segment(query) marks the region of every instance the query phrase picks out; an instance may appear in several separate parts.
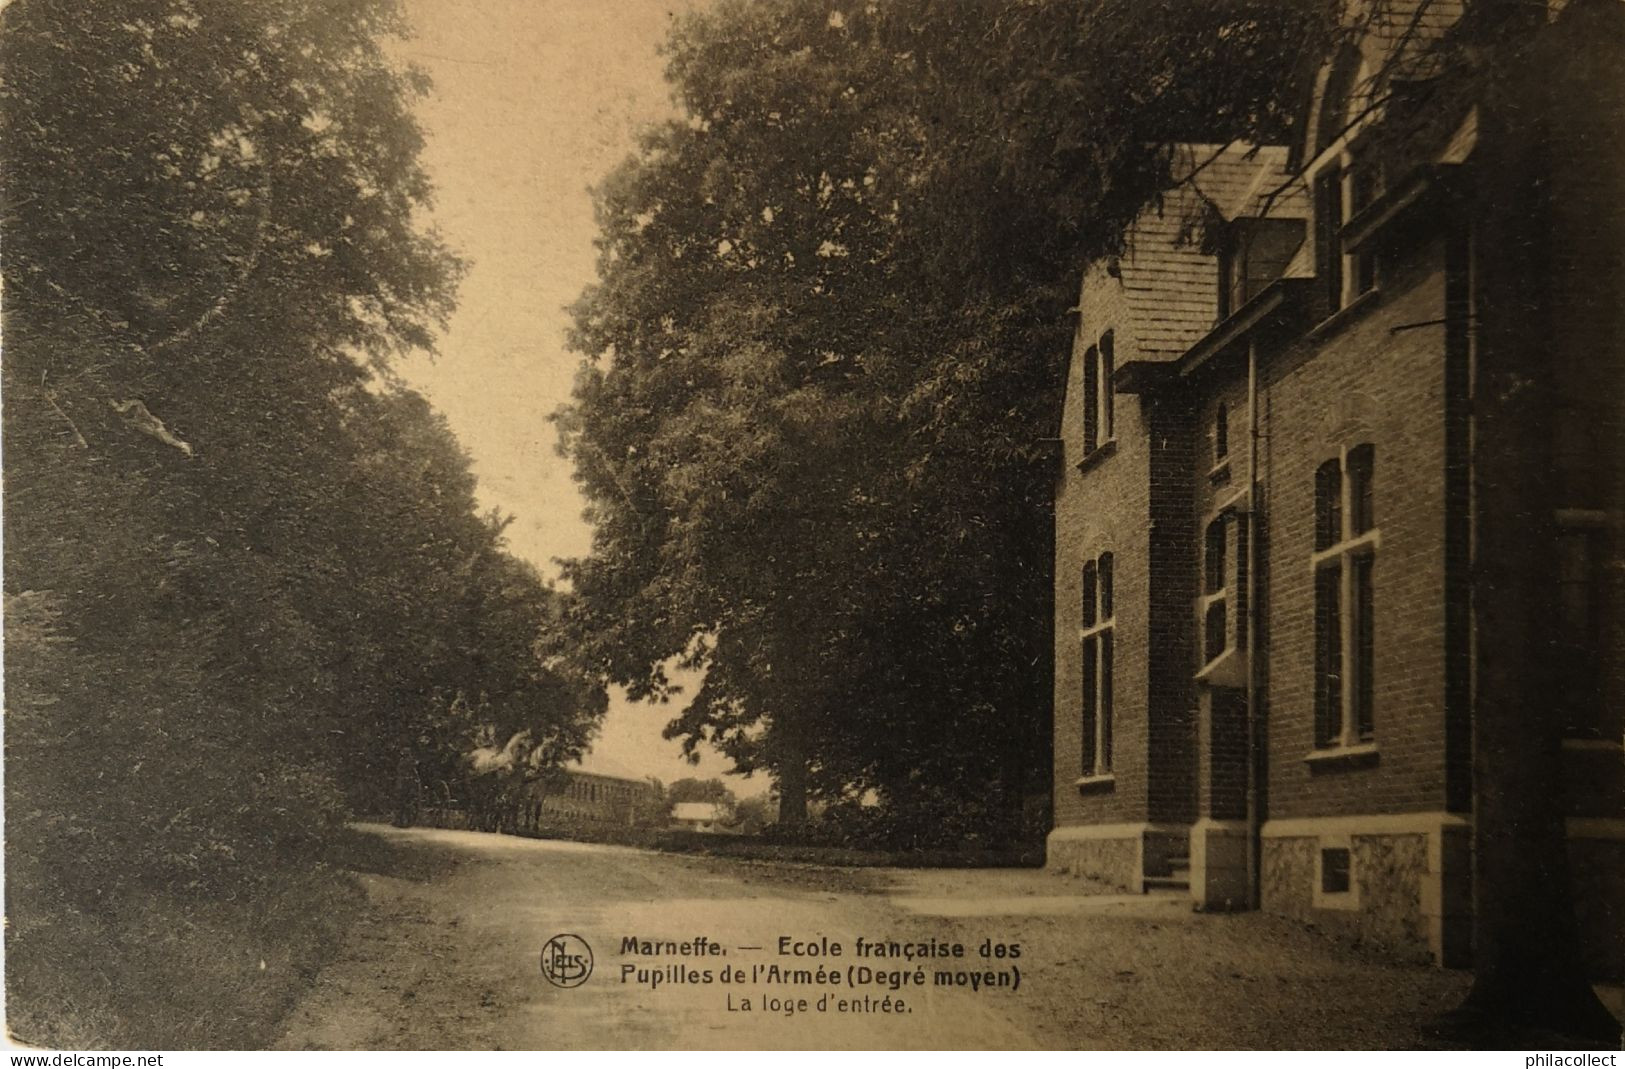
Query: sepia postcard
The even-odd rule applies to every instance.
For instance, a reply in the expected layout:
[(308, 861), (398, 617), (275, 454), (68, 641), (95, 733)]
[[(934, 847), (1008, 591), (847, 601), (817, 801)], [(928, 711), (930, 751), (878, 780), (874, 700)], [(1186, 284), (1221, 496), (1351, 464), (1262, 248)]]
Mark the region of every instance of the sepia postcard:
[(623, 1050), (1520, 1050), (1528, 1066), (1615, 1065), (1625, 1011), (1625, 39), (1621, 0), (189, 0), (0, 1), (0, 263), (3, 267), (5, 1025), (12, 1049), (74, 1052)]

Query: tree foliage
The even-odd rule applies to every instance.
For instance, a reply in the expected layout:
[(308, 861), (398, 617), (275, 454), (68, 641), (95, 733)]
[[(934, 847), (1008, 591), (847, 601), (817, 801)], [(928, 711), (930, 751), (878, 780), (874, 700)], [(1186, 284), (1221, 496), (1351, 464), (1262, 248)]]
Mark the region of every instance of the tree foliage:
[(705, 669), (704, 683), (669, 733), (722, 748), (742, 770), (765, 765), (777, 775), (789, 821), (802, 812), (805, 784), (827, 798), (879, 790), (893, 810), (925, 815), (970, 806), (994, 825), (1048, 778), (1049, 479), (1042, 440), (1053, 435), (1078, 266), (1118, 242), (1124, 224), (1166, 185), (1169, 143), (1201, 131), (1205, 140), (1282, 124), (1291, 80), (1258, 58), (1292, 55), (1325, 26), (1319, 7), (1281, 0), (1234, 0), (1212, 5), (1055, 2), (1022, 4), (904, 2), (884, 5), (780, 0), (727, 4), (681, 24), (670, 41), (668, 75), (686, 114), (657, 130), (599, 189), (601, 281), (577, 305), (574, 346), (587, 357), (572, 404), (557, 419), (597, 525), (594, 552), (569, 572), (583, 603), (575, 622), (597, 667), (638, 694), (665, 695), (671, 658)]
[(730, 810), (738, 803), (734, 793), (722, 780), (715, 778), (702, 779), (691, 777), (685, 777), (675, 781), (666, 788), (664, 796), (667, 803), (692, 802), (716, 803)]
[[(383, 811), (401, 748), (417, 750), (426, 775), (456, 777), (456, 756), (478, 732), (529, 733), (548, 763), (580, 754), (604, 699), (555, 644), (561, 597), (504, 549), (501, 518), (479, 512), (468, 460), (429, 405), (389, 377), (391, 355), (427, 345), (451, 308), (461, 265), (422, 222), (431, 187), (416, 158), (423, 139), (410, 110), (423, 79), (391, 61), (382, 40), (405, 27), (391, 0), (17, 1), (4, 8), (0, 113), (6, 242), (5, 400), (8, 963), (22, 1017), (44, 1041), (89, 1002), (96, 972), (51, 971), (88, 941), (119, 945), (122, 912), (134, 901), (242, 902), (273, 891), (353, 807)], [(163, 1046), (159, 1022), (113, 1011), (94, 1034), (137, 1046)]]

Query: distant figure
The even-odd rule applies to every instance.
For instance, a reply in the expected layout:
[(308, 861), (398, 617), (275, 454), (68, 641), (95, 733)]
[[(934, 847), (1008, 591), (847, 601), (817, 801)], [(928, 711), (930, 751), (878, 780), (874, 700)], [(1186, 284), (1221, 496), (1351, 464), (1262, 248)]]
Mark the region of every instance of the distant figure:
[(397, 765), (395, 780), (395, 812), (393, 823), (396, 827), (408, 827), (418, 822), (421, 794), (417, 762), (410, 750), (403, 750)]

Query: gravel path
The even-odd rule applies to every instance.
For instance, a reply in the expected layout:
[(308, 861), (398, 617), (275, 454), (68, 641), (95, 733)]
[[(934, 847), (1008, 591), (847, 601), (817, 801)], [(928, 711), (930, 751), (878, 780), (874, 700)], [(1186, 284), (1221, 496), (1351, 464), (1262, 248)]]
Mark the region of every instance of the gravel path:
[[(1428, 1048), (1442, 1045), (1426, 1023), (1458, 1002), (1470, 981), (1466, 973), (1384, 963), (1285, 921), (1258, 914), (1196, 915), (1180, 897), (1095, 895), (1072, 879), (1037, 871), (857, 869), (673, 855), (623, 848), (446, 831), (368, 828), (411, 862), (364, 874), (371, 909), (292, 1018), (279, 1046), (299, 1048), (589, 1049), (840, 1048)], [(721, 967), (771, 967), (910, 971), (904, 982), (825, 985), (717, 980)], [(543, 977), (538, 954), (550, 935), (578, 933), (594, 948), (595, 971), (579, 988), (558, 988)], [(924, 961), (926, 984), (916, 987), (910, 961), (856, 957), (859, 939), (964, 946), (965, 958)], [(626, 936), (682, 942), (702, 935), (723, 945), (725, 956), (627, 953), (621, 942)], [(843, 957), (780, 957), (779, 936), (815, 943), (824, 938), (843, 944)], [(903, 1013), (837, 1008), (837, 1001), (887, 997), (905, 1000)], [(713, 970), (711, 984), (669, 978), (650, 988), (651, 970)], [(938, 985), (934, 974), (945, 966), (958, 982)], [(1614, 988), (1607, 996), (1625, 1011), (1625, 994)], [(790, 1002), (764, 1011), (767, 997)]]

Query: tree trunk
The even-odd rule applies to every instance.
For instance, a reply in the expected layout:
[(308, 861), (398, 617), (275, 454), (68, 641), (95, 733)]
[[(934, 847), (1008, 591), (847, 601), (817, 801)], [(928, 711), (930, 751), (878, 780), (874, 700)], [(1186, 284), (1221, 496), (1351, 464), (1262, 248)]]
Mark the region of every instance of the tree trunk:
[[(1541, 656), (1556, 609), (1556, 498), (1552, 474), (1555, 412), (1547, 245), (1552, 221), (1544, 196), (1545, 140), (1535, 100), (1525, 54), (1497, 64), (1481, 108), (1472, 207), (1474, 312), (1477, 318), (1476, 381), (1473, 392), (1473, 609), (1475, 649), (1473, 768), (1474, 798), (1474, 983), (1464, 1004), (1445, 1023), (1474, 1045), (1519, 1046), (1520, 1030), (1535, 1029), (1616, 1046), (1621, 1028), (1596, 997), (1582, 967), (1568, 872), (1560, 719), (1550, 657)], [(1527, 41), (1533, 27), (1505, 27), (1501, 42)]]
[(777, 775), (777, 784), (779, 795), (778, 823), (782, 826), (799, 827), (806, 823), (808, 814), (808, 790), (807, 759), (799, 740), (780, 739)]

